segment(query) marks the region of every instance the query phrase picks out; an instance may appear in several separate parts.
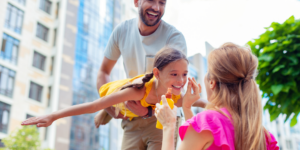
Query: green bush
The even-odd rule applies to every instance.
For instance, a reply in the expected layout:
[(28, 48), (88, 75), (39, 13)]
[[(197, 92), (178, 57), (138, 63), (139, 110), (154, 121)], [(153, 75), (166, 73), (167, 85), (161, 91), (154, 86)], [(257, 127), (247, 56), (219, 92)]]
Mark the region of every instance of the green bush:
[(271, 122), (275, 119), (281, 114), (285, 114), (286, 116), (285, 122), (293, 115), (289, 126), (293, 126), (297, 124), (297, 117), (300, 111), (300, 61), (300, 20), (295, 20), (294, 16), (291, 17), (281, 24), (274, 21), (270, 26), (266, 28), (266, 32), (259, 36), (259, 38), (248, 42), (254, 54), (258, 57), (259, 61), (258, 70), (258, 75), (256, 80), (259, 86), (263, 93), (263, 97), (268, 98), (268, 100), (264, 108), (268, 110), (270, 114)]
[[(1, 148), (1, 150), (41, 150), (41, 143), (39, 137), (39, 133), (36, 126), (23, 126), (22, 128), (10, 134), (6, 138), (2, 139), (3, 144), (4, 142), (5, 148)], [(49, 150), (51, 149), (46, 149)]]

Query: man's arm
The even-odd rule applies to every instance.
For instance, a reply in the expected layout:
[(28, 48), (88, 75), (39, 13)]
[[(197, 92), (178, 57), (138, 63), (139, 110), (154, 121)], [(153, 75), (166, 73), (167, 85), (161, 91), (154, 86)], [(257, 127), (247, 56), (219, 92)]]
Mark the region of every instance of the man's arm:
[(100, 87), (105, 84), (109, 82), (110, 82), (110, 78), (109, 77), (112, 70), (117, 61), (118, 60), (111, 60), (105, 57), (104, 58), (100, 68), (98, 72), (97, 79), (97, 91), (99, 92)]
[[(111, 81), (109, 77), (112, 70), (117, 61), (118, 60), (111, 60), (106, 57), (104, 57), (103, 61), (100, 68), (98, 72), (97, 79), (97, 91), (99, 92), (100, 87), (105, 84)], [(124, 118), (124, 117), (120, 112), (119, 115), (116, 115), (114, 109), (116, 108), (112, 107), (109, 107), (104, 110), (108, 113), (108, 114), (114, 118)]]

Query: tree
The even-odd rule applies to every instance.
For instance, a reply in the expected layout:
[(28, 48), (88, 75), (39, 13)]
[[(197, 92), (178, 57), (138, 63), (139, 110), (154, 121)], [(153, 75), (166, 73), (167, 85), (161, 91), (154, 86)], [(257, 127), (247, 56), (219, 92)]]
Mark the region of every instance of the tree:
[[(3, 139), (2, 140), (5, 146), (5, 148), (1, 148), (1, 150), (41, 150), (41, 143), (39, 139), (39, 133), (36, 127), (34, 126), (23, 126), (22, 128), (9, 134), (9, 136)], [(51, 149), (46, 149), (49, 150)]]
[(285, 122), (291, 117), (292, 117), (290, 124), (291, 127), (297, 124), (297, 117), (300, 111), (300, 61), (300, 20), (295, 20), (294, 16), (292, 16), (285, 21), (285, 22), (281, 24), (274, 21), (270, 26), (266, 28), (266, 32), (260, 35), (259, 38), (248, 42), (251, 48), (253, 53), (257, 56), (259, 61), (258, 70), (258, 74), (256, 80), (259, 86), (263, 93), (262, 97), (269, 98), (264, 108), (268, 110), (270, 114), (270, 120), (272, 121), (276, 119), (280, 114), (286, 115)]

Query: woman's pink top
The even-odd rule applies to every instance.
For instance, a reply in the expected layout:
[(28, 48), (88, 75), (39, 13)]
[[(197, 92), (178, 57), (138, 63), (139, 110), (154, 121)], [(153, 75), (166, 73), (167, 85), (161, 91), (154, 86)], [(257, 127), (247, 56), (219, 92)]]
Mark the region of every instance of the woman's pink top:
[[(234, 143), (234, 127), (229, 118), (217, 111), (213, 110), (207, 110), (200, 113), (188, 120), (179, 128), (179, 132), (181, 140), (183, 140), (186, 132), (190, 124), (191, 126), (199, 133), (204, 130), (208, 130), (209, 131), (213, 134), (214, 140), (213, 144), (206, 150), (235, 150)], [(277, 142), (273, 135), (270, 133), (271, 138), (270, 142), (266, 142), (267, 144), (267, 150), (279, 150), (279, 147), (275, 144), (277, 144)], [(231, 116), (229, 112), (228, 112), (226, 108), (221, 108), (220, 110), (226, 114), (231, 118)]]

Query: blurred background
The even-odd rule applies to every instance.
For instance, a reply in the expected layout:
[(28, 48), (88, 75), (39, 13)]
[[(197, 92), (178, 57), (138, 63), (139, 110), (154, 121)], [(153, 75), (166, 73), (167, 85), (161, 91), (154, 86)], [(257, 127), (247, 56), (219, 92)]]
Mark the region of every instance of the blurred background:
[[(96, 87), (96, 77), (103, 58), (103, 54), (108, 40), (115, 26), (121, 22), (138, 16), (138, 9), (134, 7), (133, 0), (0, 0), (0, 44), (1, 48), (0, 55), (0, 139), (5, 139), (22, 127), (20, 125), (26, 118), (43, 115), (72, 105), (91, 101), (99, 98)], [(207, 71), (207, 63), (206, 56), (210, 51), (226, 42), (233, 42), (240, 45), (244, 45), (249, 41), (257, 38), (266, 31), (265, 27), (270, 26), (272, 22), (282, 23), (293, 15), (296, 19), (300, 19), (300, 0), (168, 0), (163, 20), (176, 27), (185, 37), (188, 49), (189, 64), (189, 76), (196, 78), (199, 83), (203, 85), (204, 76)], [(94, 125), (94, 114), (83, 115), (65, 118), (58, 120), (48, 128), (38, 128), (37, 140), (40, 144), (38, 149), (49, 148), (59, 150), (116, 150), (121, 148), (122, 131), (119, 120), (113, 120), (108, 124), (97, 129)], [(276, 138), (282, 150), (300, 150), (300, 122), (291, 128), (289, 119), (285, 122), (285, 115), (280, 115), (271, 121), (269, 112), (265, 110), (263, 124)], [(126, 78), (121, 57), (111, 73), (111, 81)], [(194, 113), (199, 113), (202, 109), (194, 108)], [(200, 96), (206, 98), (205, 89)], [(5, 147), (4, 143), (0, 142), (0, 147)], [(32, 139), (27, 137), (23, 143)], [(263, 99), (262, 104), (266, 103), (267, 99)], [(25, 131), (20, 135), (25, 135)]]

